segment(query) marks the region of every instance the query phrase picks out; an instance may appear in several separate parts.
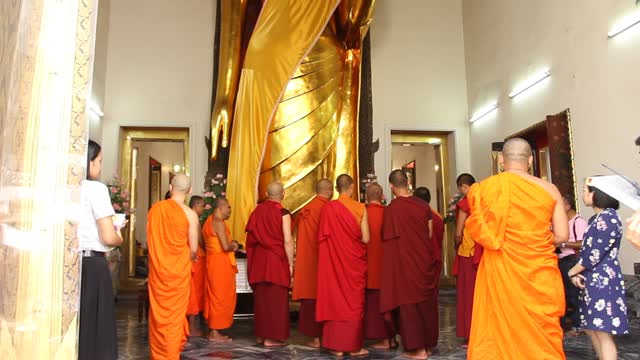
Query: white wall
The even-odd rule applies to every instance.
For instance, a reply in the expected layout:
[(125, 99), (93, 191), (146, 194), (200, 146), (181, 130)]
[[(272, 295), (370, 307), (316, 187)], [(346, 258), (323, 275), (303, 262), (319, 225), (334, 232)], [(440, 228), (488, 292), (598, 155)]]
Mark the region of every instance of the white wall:
[(378, 179), (389, 196), (387, 181), (388, 175), (391, 170), (391, 142), (389, 131), (396, 130), (454, 131), (455, 141), (455, 163), (458, 167), (450, 169), (454, 173), (470, 170), (469, 154), (466, 82), (462, 25), (462, 0), (378, 0), (371, 29), (372, 53), (373, 137), (380, 139), (380, 149), (375, 156), (375, 168)]
[[(544, 119), (546, 114), (555, 114), (567, 108), (571, 109), (576, 170), (576, 177), (581, 183), (585, 176), (608, 173), (598, 164), (605, 162), (633, 178), (640, 179), (639, 154), (632, 141), (640, 134), (640, 125), (637, 102), (640, 88), (640, 26), (612, 39), (607, 38), (608, 31), (619, 19), (640, 9), (631, 0), (550, 0), (528, 1), (494, 0), (464, 0), (463, 5), (468, 104), (470, 114), (495, 98), (501, 105), (496, 113), (473, 124), (470, 130), (472, 171), (480, 179), (490, 174), (490, 144)], [(516, 84), (546, 65), (551, 68), (552, 78), (511, 101), (507, 95)], [(620, 256), (625, 273), (633, 273), (633, 262), (640, 262), (640, 254), (624, 240)], [(623, 208), (620, 215), (624, 218), (630, 215), (629, 209)], [(592, 210), (581, 207), (581, 212), (589, 216)]]
[(184, 153), (182, 143), (176, 142), (164, 142), (134, 141), (133, 146), (138, 147), (136, 195), (137, 196), (135, 205), (136, 213), (136, 239), (146, 248), (146, 232), (147, 214), (150, 207), (149, 200), (149, 158), (151, 157), (161, 163), (161, 193), (160, 200), (164, 199), (164, 195), (169, 189), (169, 172), (173, 172), (173, 164), (184, 165)]
[[(212, 85), (215, 1), (205, 0), (178, 1), (166, 0), (109, 0), (107, 10), (99, 14), (98, 22), (107, 22), (106, 50), (99, 51), (106, 43), (96, 43), (96, 57), (106, 56), (104, 67), (104, 93), (102, 139), (104, 154), (104, 168), (103, 175), (106, 180), (119, 170), (118, 163), (119, 159), (118, 148), (120, 126), (158, 126), (190, 128), (190, 150), (191, 176), (195, 192), (202, 192), (207, 165), (207, 152), (204, 139), (209, 130)], [(100, 87), (100, 74), (94, 83), (94, 90)]]

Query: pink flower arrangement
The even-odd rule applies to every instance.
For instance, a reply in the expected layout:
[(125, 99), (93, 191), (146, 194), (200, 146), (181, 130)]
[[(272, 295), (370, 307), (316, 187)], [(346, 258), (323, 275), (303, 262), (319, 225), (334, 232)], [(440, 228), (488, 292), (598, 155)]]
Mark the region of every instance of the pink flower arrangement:
[(130, 206), (130, 193), (126, 190), (126, 186), (121, 181), (116, 174), (113, 179), (108, 186), (110, 194), (111, 202), (115, 212), (118, 213), (130, 214), (133, 209)]
[(204, 191), (203, 196), (205, 203), (205, 211), (200, 219), (203, 224), (213, 211), (212, 205), (216, 198), (224, 198), (226, 195), (226, 187), (227, 181), (224, 174), (218, 173), (214, 175), (209, 174), (205, 180), (205, 193)]

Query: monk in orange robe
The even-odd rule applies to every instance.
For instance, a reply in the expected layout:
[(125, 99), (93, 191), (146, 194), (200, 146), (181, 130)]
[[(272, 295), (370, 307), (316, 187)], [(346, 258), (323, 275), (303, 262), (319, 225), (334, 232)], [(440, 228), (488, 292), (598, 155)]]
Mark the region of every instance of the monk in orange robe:
[(321, 347), (320, 338), (322, 334), (322, 324), (316, 321), (316, 301), (317, 279), (318, 247), (317, 241), (319, 220), (321, 211), (325, 204), (329, 202), (333, 194), (332, 182), (327, 179), (321, 179), (315, 185), (316, 195), (311, 201), (300, 210), (296, 216), (297, 229), (296, 240), (296, 252), (292, 296), (292, 299), (300, 301), (298, 329), (302, 334), (315, 338), (306, 345), (313, 347)]
[[(435, 292), (435, 297), (431, 311), (430, 318), (433, 318), (433, 324), (439, 324), (439, 305), (438, 301), (440, 277), (442, 272), (443, 261), (442, 254), (442, 247), (444, 232), (444, 220), (442, 215), (437, 212), (434, 208), (430, 206), (431, 196), (429, 189), (425, 187), (417, 187), (414, 192), (413, 195), (425, 201), (429, 206), (432, 217), (430, 221), (432, 232), (431, 239), (435, 248), (435, 267), (436, 273), (435, 277), (436, 281)], [(428, 349), (432, 349), (437, 346), (439, 335), (439, 326), (432, 326), (427, 328), (427, 338), (426, 345)]]
[(254, 293), (254, 333), (258, 342), (266, 347), (284, 346), (284, 341), (289, 337), (290, 328), (288, 291), (290, 286), (293, 259), (293, 242), (291, 232), (291, 216), (288, 210), (282, 207), (281, 203), (285, 195), (283, 184), (277, 182), (267, 185), (267, 193), (268, 199), (259, 204), (250, 215), (246, 228), (247, 236), (247, 265), (248, 279)]
[(151, 359), (158, 360), (168, 359), (177, 360), (189, 334), (189, 328), (186, 314), (189, 301), (191, 277), (191, 262), (197, 259), (198, 235), (198, 218), (196, 213), (183, 203), (191, 190), (189, 178), (183, 174), (178, 174), (172, 180), (171, 189), (171, 199), (158, 202), (151, 208), (148, 214), (147, 229), (149, 261), (149, 272), (148, 281), (150, 308), (149, 323), (149, 338)]
[(375, 182), (367, 186), (366, 193), (368, 205), (366, 207), (370, 236), (370, 240), (367, 246), (367, 281), (365, 297), (364, 334), (365, 339), (372, 339), (381, 341), (371, 346), (377, 349), (388, 349), (397, 347), (397, 343), (394, 336), (395, 334), (392, 324), (386, 321), (380, 310), (380, 289), (381, 273), (382, 251), (382, 228), (385, 208), (382, 203), (383, 191), (381, 186)]
[(232, 339), (220, 333), (220, 330), (229, 328), (232, 324), (236, 303), (236, 280), (237, 268), (235, 254), (239, 247), (237, 242), (231, 240), (230, 230), (225, 221), (231, 216), (231, 208), (227, 199), (217, 197), (212, 204), (213, 212), (204, 223), (202, 232), (207, 252), (206, 258), (207, 280), (207, 287), (204, 314), (211, 330), (208, 339), (215, 342), (228, 342)]
[[(203, 239), (199, 230), (199, 244), (197, 254), (197, 260), (192, 265), (190, 293), (190, 298), (187, 310), (187, 316), (189, 320), (190, 328), (190, 336), (203, 336), (200, 327), (198, 315), (204, 310), (204, 299), (206, 272), (206, 262)], [(203, 215), (205, 205), (204, 200), (201, 196), (193, 195), (189, 201), (189, 206), (197, 215), (199, 219)]]
[(395, 312), (398, 319), (398, 327), (404, 351), (403, 356), (412, 359), (426, 359), (431, 351), (432, 331), (437, 331), (438, 325), (435, 321), (433, 311), (435, 307), (438, 270), (437, 251), (432, 235), (432, 216), (429, 206), (422, 200), (410, 195), (407, 174), (401, 170), (393, 170), (389, 176), (389, 183), (395, 197), (386, 208), (384, 213), (381, 291), (381, 312)]
[(528, 173), (533, 160), (530, 146), (525, 140), (517, 138), (506, 141), (500, 160), (506, 172), (491, 177), (471, 187), (468, 195), (471, 212), (465, 226), (475, 241), (483, 246), (484, 252), (479, 267), (476, 281), (473, 314), (468, 356), (470, 360), (503, 359), (565, 359), (563, 348), (563, 333), (559, 319), (564, 314), (565, 304), (562, 278), (558, 268), (554, 244), (566, 242), (569, 236), (567, 215), (564, 210), (562, 197), (555, 186)]
[(456, 228), (455, 232), (456, 264), (456, 274), (457, 278), (456, 285), (456, 335), (464, 339), (464, 346), (467, 346), (471, 327), (474, 291), (477, 269), (474, 263), (474, 256), (477, 249), (476, 245), (468, 231), (465, 228), (465, 222), (469, 215), (470, 211), (468, 200), (466, 196), (470, 188), (475, 182), (474, 177), (467, 173), (460, 174), (456, 181), (458, 189), (464, 196), (456, 205)]
[(366, 245), (369, 241), (369, 228), (364, 204), (351, 199), (355, 186), (353, 179), (349, 175), (343, 174), (337, 177), (336, 188), (340, 195), (338, 199), (328, 203), (322, 210), (318, 232), (318, 283), (316, 313), (316, 320), (323, 322), (322, 346), (331, 350), (334, 355), (341, 356), (348, 352), (352, 356), (362, 356), (369, 353), (363, 347), (363, 323), (367, 266)]

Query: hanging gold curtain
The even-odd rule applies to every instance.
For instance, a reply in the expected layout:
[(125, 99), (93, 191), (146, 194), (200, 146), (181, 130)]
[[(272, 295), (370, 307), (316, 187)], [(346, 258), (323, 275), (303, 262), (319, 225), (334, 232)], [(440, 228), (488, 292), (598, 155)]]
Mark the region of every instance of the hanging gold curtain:
[(241, 241), (244, 239), (244, 229), (250, 213), (258, 200), (257, 185), (260, 174), (260, 167), (266, 151), (266, 141), (275, 109), (291, 76), (302, 59), (319, 37), (331, 17), (339, 0), (324, 1), (310, 0), (266, 1), (265, 2), (247, 49), (239, 83), (231, 142), (227, 196), (235, 210), (231, 223), (232, 235)]
[(0, 25), (7, 35), (0, 44), (0, 138), (0, 263), (2, 269), (0, 273), (0, 353), (7, 359), (72, 359), (77, 357), (77, 317), (79, 302), (79, 265), (75, 221), (80, 210), (78, 188), (80, 180), (84, 178), (86, 162), (86, 141), (85, 112), (90, 72), (94, 17), (92, 0), (18, 0), (0, 2)]
[[(290, 1), (266, 2), (248, 46), (236, 99), (230, 154), (227, 195), (236, 210), (231, 219), (232, 234), (240, 241), (244, 241), (244, 227), (250, 213), (257, 202), (265, 198), (266, 186), (273, 181), (283, 182), (286, 194), (283, 206), (295, 212), (314, 197), (314, 182), (322, 178), (334, 179), (341, 173), (350, 174), (358, 183), (358, 110), (360, 91), (361, 45), (369, 27), (374, 4), (373, 0), (337, 1)], [(221, 76), (232, 83), (233, 70), (229, 67), (226, 72), (221, 69)]]

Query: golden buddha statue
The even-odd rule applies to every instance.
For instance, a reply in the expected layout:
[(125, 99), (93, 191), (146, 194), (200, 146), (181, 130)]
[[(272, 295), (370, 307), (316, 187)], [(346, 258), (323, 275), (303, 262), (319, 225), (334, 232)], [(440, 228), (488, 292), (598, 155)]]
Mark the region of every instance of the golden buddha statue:
[(245, 50), (242, 44), (247, 42), (242, 39), (246, 20), (247, 0), (221, 0), (219, 69), (212, 120), (212, 157), (216, 158), (218, 142), (223, 147), (229, 146), (229, 130), (232, 129), (227, 188), (227, 196), (235, 210), (230, 223), (234, 237), (243, 240), (245, 224), (256, 203), (265, 196), (267, 185), (273, 181), (281, 181), (285, 187), (286, 195), (283, 205), (291, 211), (298, 210), (315, 196), (314, 183), (321, 178), (335, 179), (339, 174), (346, 173), (358, 181), (358, 111), (360, 91), (361, 45), (371, 22), (374, 0), (283, 0), (263, 2), (258, 18)]

